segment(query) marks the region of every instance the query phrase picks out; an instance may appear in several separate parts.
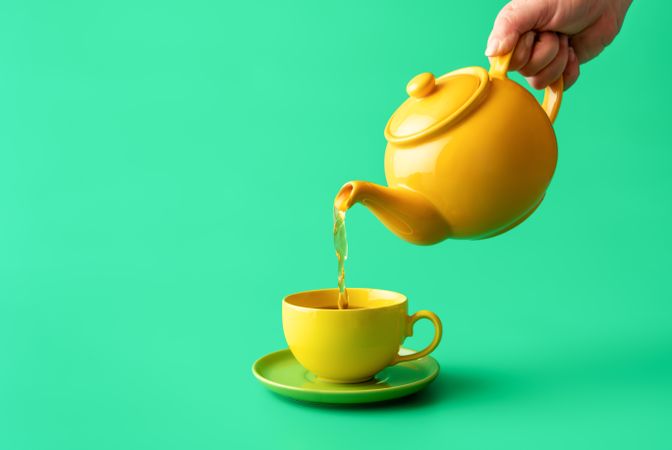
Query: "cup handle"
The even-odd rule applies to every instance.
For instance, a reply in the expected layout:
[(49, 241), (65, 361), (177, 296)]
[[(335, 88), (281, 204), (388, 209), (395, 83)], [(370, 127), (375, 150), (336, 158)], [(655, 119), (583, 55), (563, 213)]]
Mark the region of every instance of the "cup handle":
[(396, 355), (395, 359), (393, 360), (392, 365), (405, 361), (409, 361), (421, 358), (432, 352), (438, 345), (442, 336), (442, 324), (438, 316), (432, 312), (425, 310), (421, 310), (407, 318), (407, 328), (406, 333), (407, 337), (412, 336), (414, 323), (422, 318), (431, 320), (435, 329), (434, 337), (431, 343), (424, 350), (408, 355)]
[[(561, 103), (564, 88), (563, 77), (561, 76), (547, 87), (546, 86), (542, 107), (547, 114), (552, 124), (555, 120)], [(513, 52), (503, 55), (490, 58), (490, 67), (489, 74), (491, 78), (506, 79), (510, 60)]]

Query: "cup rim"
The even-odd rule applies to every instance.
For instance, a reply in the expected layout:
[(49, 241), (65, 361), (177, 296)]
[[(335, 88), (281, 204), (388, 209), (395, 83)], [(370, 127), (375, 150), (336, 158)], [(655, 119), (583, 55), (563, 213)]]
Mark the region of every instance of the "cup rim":
[(407, 304), (408, 299), (405, 295), (395, 291), (375, 288), (345, 288), (349, 291), (375, 291), (387, 296), (393, 297), (394, 303), (380, 306), (375, 306), (363, 308), (349, 309), (327, 309), (323, 308), (299, 305), (290, 301), (292, 297), (329, 291), (337, 291), (339, 288), (322, 288), (297, 292), (287, 295), (283, 299), (282, 304), (297, 310), (310, 311), (318, 311), (329, 314), (334, 313), (341, 314), (346, 313), (350, 314), (376, 310), (393, 309)]

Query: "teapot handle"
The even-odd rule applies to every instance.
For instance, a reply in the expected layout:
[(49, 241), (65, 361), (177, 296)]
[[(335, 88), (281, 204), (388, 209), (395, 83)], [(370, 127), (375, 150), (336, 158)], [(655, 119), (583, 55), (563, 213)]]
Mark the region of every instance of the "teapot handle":
[[(555, 120), (561, 103), (564, 86), (562, 75), (558, 79), (546, 87), (542, 107), (547, 114), (552, 124)], [(510, 60), (513, 52), (507, 54), (490, 58), (490, 67), (489, 74), (491, 78), (506, 79)]]

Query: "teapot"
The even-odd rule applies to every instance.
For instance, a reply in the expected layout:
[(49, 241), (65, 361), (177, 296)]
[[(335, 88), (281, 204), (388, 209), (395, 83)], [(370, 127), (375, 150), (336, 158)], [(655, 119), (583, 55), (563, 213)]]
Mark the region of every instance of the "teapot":
[(341, 188), (335, 199), (334, 207), (343, 212), (356, 203), (362, 203), (389, 229), (399, 237), (414, 244), (429, 245), (448, 239), (485, 239), (504, 233), (522, 222), (533, 213), (542, 201), (555, 170), (557, 159), (557, 142), (552, 126), (561, 102), (563, 87), (562, 77), (546, 88), (543, 103), (539, 104), (530, 92), (506, 76), (511, 56), (510, 54), (492, 58), (489, 71), (481, 67), (468, 67), (456, 70), (436, 78), (430, 73), (422, 73), (411, 79), (407, 86), (408, 99), (393, 113), (386, 126), (385, 173), (388, 187), (364, 181), (350, 181)]

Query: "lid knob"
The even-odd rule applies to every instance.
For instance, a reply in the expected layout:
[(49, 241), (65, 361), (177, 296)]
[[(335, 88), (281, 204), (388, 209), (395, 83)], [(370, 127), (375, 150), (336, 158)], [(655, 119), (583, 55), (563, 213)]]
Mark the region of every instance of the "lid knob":
[(435, 77), (430, 73), (426, 72), (415, 76), (407, 85), (406, 89), (409, 96), (416, 98), (420, 98), (424, 97), (428, 95), (434, 90), (435, 84)]

